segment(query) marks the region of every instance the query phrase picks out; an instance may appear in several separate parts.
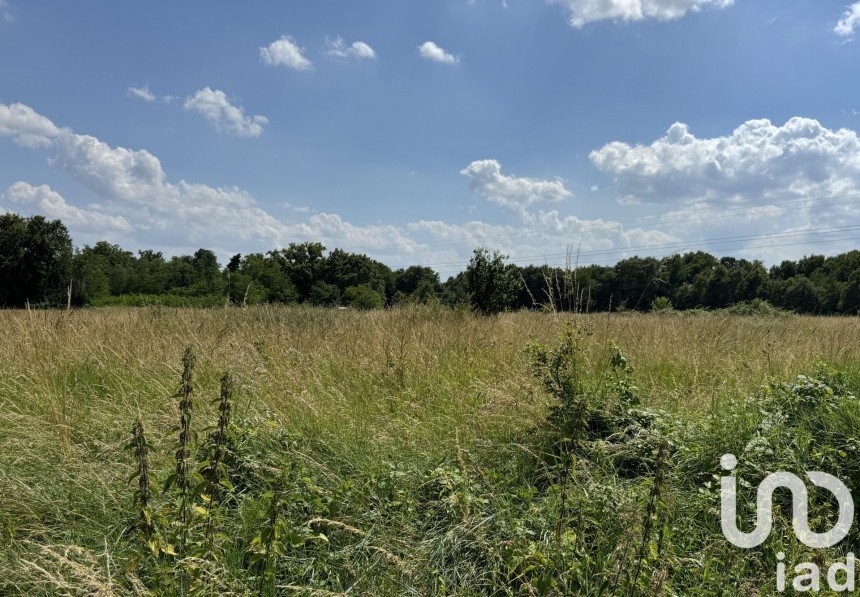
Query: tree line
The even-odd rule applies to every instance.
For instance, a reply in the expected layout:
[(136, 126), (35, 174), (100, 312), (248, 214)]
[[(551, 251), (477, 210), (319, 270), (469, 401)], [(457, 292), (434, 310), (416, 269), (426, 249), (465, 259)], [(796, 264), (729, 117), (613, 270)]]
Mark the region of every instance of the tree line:
[(0, 215), (0, 308), (35, 307), (161, 304), (180, 306), (212, 306), (225, 304), (298, 303), (368, 309), (407, 303), (439, 303), (450, 306), (467, 305), (482, 313), (535, 308), (584, 311), (719, 308), (759, 301), (801, 313), (828, 314), (860, 314), (860, 250), (829, 257), (813, 255), (767, 268), (759, 261), (714, 256), (700, 251), (662, 257), (631, 257), (610, 266), (593, 265), (565, 268), (532, 265), (521, 267), (506, 261), (505, 255), (478, 247), (464, 271), (442, 282), (434, 269), (418, 265), (395, 270), (367, 256), (336, 249), (329, 251), (318, 242), (291, 243), (288, 247), (263, 253), (235, 254), (223, 268), (212, 251), (200, 248), (192, 255), (166, 257), (160, 252), (145, 249), (135, 254), (107, 241), (76, 249), (65, 226), (59, 221), (7, 213)]

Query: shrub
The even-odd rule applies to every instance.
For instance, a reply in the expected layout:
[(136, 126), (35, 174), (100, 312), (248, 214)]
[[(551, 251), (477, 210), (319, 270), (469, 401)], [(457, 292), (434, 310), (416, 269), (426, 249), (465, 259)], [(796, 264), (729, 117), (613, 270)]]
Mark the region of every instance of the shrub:
[(726, 308), (725, 312), (730, 315), (753, 316), (760, 316), (773, 317), (786, 315), (787, 312), (774, 306), (766, 300), (756, 298), (751, 301), (744, 301)]
[(663, 296), (657, 296), (651, 303), (651, 308), (652, 312), (668, 312), (674, 310), (673, 305), (667, 297)]
[(349, 287), (344, 291), (343, 298), (345, 304), (358, 309), (373, 309), (382, 307), (384, 303), (383, 297), (368, 285), (362, 284), (362, 285)]

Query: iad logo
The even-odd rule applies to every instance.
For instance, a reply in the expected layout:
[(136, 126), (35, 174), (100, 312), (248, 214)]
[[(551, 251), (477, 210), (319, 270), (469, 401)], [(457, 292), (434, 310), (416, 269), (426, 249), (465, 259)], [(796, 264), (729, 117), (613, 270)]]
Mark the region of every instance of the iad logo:
[[(830, 474), (814, 471), (807, 471), (806, 475), (812, 483), (833, 493), (839, 505), (839, 517), (835, 525), (828, 532), (816, 533), (810, 530), (808, 523), (808, 494), (806, 486), (802, 479), (791, 473), (782, 471), (768, 475), (759, 486), (756, 495), (756, 523), (753, 531), (749, 533), (741, 532), (737, 525), (737, 478), (733, 475), (723, 476), (721, 480), (721, 525), (724, 535), (733, 545), (743, 548), (753, 548), (763, 543), (772, 531), (772, 500), (773, 492), (780, 487), (789, 489), (792, 495), (792, 513), (794, 533), (799, 541), (811, 548), (825, 548), (833, 546), (846, 537), (850, 530), (854, 516), (854, 504), (849, 490), (842, 481)], [(738, 461), (733, 454), (725, 454), (720, 460), (723, 470), (734, 471)]]
[[(820, 549), (834, 546), (848, 535), (854, 518), (854, 503), (850, 492), (843, 482), (832, 475), (816, 471), (807, 471), (806, 475), (812, 484), (827, 490), (835, 496), (839, 507), (839, 514), (836, 524), (824, 533), (813, 532), (808, 525), (808, 493), (806, 485), (800, 477), (788, 472), (780, 471), (767, 476), (758, 487), (756, 495), (756, 519), (753, 531), (748, 533), (741, 531), (737, 523), (737, 479), (735, 475), (723, 476), (721, 480), (721, 528), (728, 541), (740, 548), (752, 548), (762, 544), (771, 533), (773, 518), (773, 493), (778, 488), (787, 488), (792, 494), (792, 526), (797, 539), (808, 547)], [(854, 554), (848, 554), (845, 563), (835, 563), (828, 569), (827, 578), (829, 587), (835, 591), (854, 591)], [(815, 563), (807, 562), (793, 567), (796, 574), (792, 587), (799, 592), (820, 590), (820, 569)], [(785, 555), (779, 552), (777, 568), (777, 588), (780, 592), (785, 590), (786, 566), (782, 561)], [(737, 465), (737, 458), (731, 454), (724, 454), (719, 462), (725, 471), (733, 471)], [(841, 582), (836, 576), (841, 572), (845, 572), (845, 581)]]

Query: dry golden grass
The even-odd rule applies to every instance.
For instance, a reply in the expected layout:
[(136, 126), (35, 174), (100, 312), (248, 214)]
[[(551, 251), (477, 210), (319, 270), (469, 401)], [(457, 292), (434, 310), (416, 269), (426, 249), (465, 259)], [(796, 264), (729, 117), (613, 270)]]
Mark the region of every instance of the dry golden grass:
[(779, 317), (767, 318), (703, 315), (598, 314), (574, 317), (522, 312), (487, 318), (447, 310), (415, 309), (364, 312), (282, 307), (262, 307), (245, 310), (106, 309), (71, 312), (0, 311), (0, 394), (4, 401), (4, 424), (14, 417), (33, 417), (54, 433), (58, 445), (70, 445), (100, 419), (114, 425), (114, 415), (128, 415), (137, 410), (172, 421), (173, 401), (182, 350), (193, 344), (201, 357), (198, 380), (209, 397), (215, 397), (218, 371), (231, 370), (242, 383), (245, 402), (321, 431), (368, 435), (377, 446), (394, 436), (420, 436), (432, 422), (431, 437), (453, 424), (477, 431), (530, 418), (535, 404), (522, 353), (526, 343), (551, 341), (564, 321), (573, 320), (586, 331), (585, 351), (595, 362), (614, 340), (635, 366), (637, 383), (652, 405), (684, 413), (700, 411), (722, 396), (749, 393), (772, 377), (785, 378), (808, 369), (819, 359), (851, 373), (860, 367), (860, 318)]

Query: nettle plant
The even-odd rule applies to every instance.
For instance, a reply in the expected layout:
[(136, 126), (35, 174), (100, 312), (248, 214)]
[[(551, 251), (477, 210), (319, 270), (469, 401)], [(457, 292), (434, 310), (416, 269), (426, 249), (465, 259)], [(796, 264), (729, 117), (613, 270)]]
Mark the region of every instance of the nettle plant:
[(139, 532), (155, 565), (174, 563), (178, 592), (184, 594), (194, 589), (202, 573), (200, 562), (210, 561), (215, 553), (220, 510), (234, 490), (226, 464), (232, 445), (231, 422), (234, 383), (228, 372), (222, 376), (220, 394), (217, 401), (219, 416), (217, 422), (208, 429), (207, 441), (199, 447), (197, 434), (192, 428), (194, 373), (197, 357), (190, 347), (185, 350), (182, 361), (183, 369), (179, 391), (175, 396), (178, 400), (179, 425), (173, 430), (177, 433), (174, 471), (167, 477), (158, 505), (152, 490), (151, 446), (147, 440), (142, 420), (138, 417), (132, 428), (132, 440), (128, 446), (133, 452), (136, 468), (133, 478), (138, 478), (138, 488), (133, 498), (137, 519), (127, 530)]
[[(232, 425), (235, 382), (228, 372), (221, 375), (219, 397), (213, 402), (217, 405), (218, 420), (206, 430), (205, 440), (201, 441), (192, 426), (194, 383), (194, 375), (197, 357), (190, 347), (185, 350), (182, 360), (183, 369), (179, 391), (174, 397), (179, 399), (174, 471), (166, 478), (160, 496), (152, 491), (154, 483), (151, 462), (152, 448), (146, 437), (142, 420), (139, 416), (132, 426), (132, 439), (128, 446), (135, 458), (135, 471), (132, 478), (139, 480), (133, 497), (135, 520), (127, 526), (126, 532), (137, 533), (145, 544), (148, 561), (143, 563), (153, 575), (162, 577), (161, 583), (173, 587), (181, 594), (199, 592), (231, 551), (230, 537), (221, 530), (225, 520), (225, 511), (235, 506), (236, 492), (230, 468), (239, 460), (235, 451), (236, 439)], [(269, 518), (270, 526), (278, 524), (278, 495), (271, 499)], [(248, 549), (248, 559), (264, 578), (267, 573), (264, 566), (257, 565), (254, 548)], [(268, 539), (268, 549), (274, 549), (273, 541)], [(164, 578), (174, 575), (172, 582)]]
[[(563, 329), (554, 345), (532, 344), (526, 350), (534, 375), (552, 399), (544, 433), (546, 445), (542, 451), (547, 471), (546, 488), (559, 492), (558, 511), (553, 527), (555, 553), (564, 554), (564, 537), (590, 534), (583, 520), (603, 518), (601, 514), (589, 511), (595, 504), (577, 498), (573, 486), (589, 486), (594, 491), (611, 493), (618, 506), (629, 501), (633, 488), (644, 487), (628, 527), (611, 530), (609, 525), (600, 525), (601, 531), (613, 535), (616, 546), (609, 558), (612, 570), (600, 572), (603, 578), (600, 590), (613, 594), (631, 594), (647, 590), (647, 579), (660, 577), (666, 570), (651, 570), (665, 544), (664, 535), (667, 513), (663, 496), (672, 467), (672, 459), (676, 438), (670, 418), (665, 414), (642, 407), (632, 368), (619, 347), (613, 342), (594, 360), (589, 359), (582, 348), (587, 331), (571, 324)], [(578, 566), (576, 560), (565, 565)], [(625, 487), (623, 479), (632, 483)]]
[[(157, 485), (152, 462), (156, 453), (148, 439), (140, 416), (134, 422), (128, 449), (134, 457), (134, 472), (130, 480), (138, 480), (133, 497), (133, 513), (126, 525), (125, 534), (139, 537), (141, 550), (127, 562), (129, 567), (152, 588), (183, 595), (257, 591), (262, 594), (274, 594), (292, 580), (307, 582), (306, 558), (340, 558), (339, 552), (328, 553), (329, 538), (321, 531), (341, 504), (348, 502), (351, 488), (347, 482), (333, 490), (318, 486), (311, 473), (293, 458), (300, 440), (271, 421), (258, 418), (236, 420), (235, 403), (236, 382), (228, 372), (221, 375), (219, 396), (212, 401), (218, 417), (199, 437), (193, 426), (196, 355), (189, 347), (183, 355), (180, 387), (174, 398), (178, 399), (178, 425), (172, 429), (175, 434), (171, 472), (166, 476), (161, 493), (153, 490)], [(310, 581), (324, 583), (325, 578), (315, 576)]]

